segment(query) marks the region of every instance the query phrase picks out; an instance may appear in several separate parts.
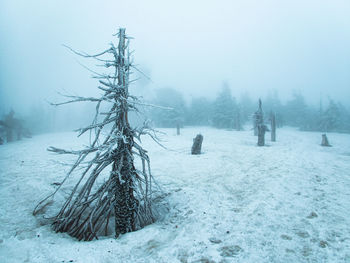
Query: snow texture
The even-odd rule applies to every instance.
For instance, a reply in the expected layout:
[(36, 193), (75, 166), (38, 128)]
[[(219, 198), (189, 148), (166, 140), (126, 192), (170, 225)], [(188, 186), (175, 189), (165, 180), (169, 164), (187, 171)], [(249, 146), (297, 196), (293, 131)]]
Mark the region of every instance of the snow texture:
[[(176, 136), (176, 129), (164, 129), (163, 144), (170, 149), (166, 150), (144, 137), (143, 146), (149, 150), (154, 176), (165, 193), (156, 204), (167, 213), (155, 223), (141, 230), (123, 235), (117, 239), (109, 237), (89, 242), (79, 242), (66, 234), (54, 233), (46, 221), (32, 215), (32, 210), (39, 201), (54, 190), (69, 168), (60, 162), (74, 162), (72, 156), (59, 156), (45, 151), (48, 146), (53, 145), (61, 148), (72, 149), (88, 141), (87, 137), (77, 139), (74, 133), (46, 134), (0, 146), (0, 262), (186, 262), (350, 262), (350, 134), (329, 133), (328, 137), (334, 147), (320, 147), (321, 133), (301, 132), (290, 128), (278, 129), (278, 142), (267, 141), (267, 147), (256, 147), (256, 139), (250, 130), (241, 132), (220, 130), (204, 127), (183, 128), (180, 136)], [(52, 214), (59, 209), (65, 195), (69, 194), (75, 181), (74, 174), (48, 209)], [(202, 155), (190, 155), (192, 139), (199, 132), (205, 136)]]

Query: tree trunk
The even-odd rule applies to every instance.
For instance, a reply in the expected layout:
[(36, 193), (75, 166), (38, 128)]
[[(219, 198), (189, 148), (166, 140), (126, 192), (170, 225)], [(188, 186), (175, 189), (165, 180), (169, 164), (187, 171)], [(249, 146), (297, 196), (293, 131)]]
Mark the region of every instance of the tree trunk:
[[(120, 139), (118, 141), (118, 153), (114, 163), (112, 172), (115, 176), (116, 181), (115, 202), (114, 206), (115, 212), (115, 234), (117, 238), (121, 234), (133, 231), (135, 230), (135, 215), (137, 199), (136, 201), (133, 191), (134, 187), (133, 176), (136, 172), (133, 163), (132, 152), (132, 148), (134, 144), (128, 121), (128, 106), (126, 100), (122, 100), (122, 104), (119, 109), (116, 110), (119, 117), (116, 122), (116, 126), (118, 127), (117, 136), (119, 132), (124, 135), (126, 140)], [(119, 53), (118, 62), (118, 86), (123, 88), (122, 93), (123, 97), (127, 98), (128, 94), (128, 81), (127, 70), (125, 62), (125, 29), (119, 29), (119, 42), (118, 49)]]
[(266, 126), (262, 124), (258, 125), (258, 146), (264, 146), (265, 144), (265, 138)]
[(198, 134), (193, 140), (193, 146), (192, 144), (191, 154), (193, 155), (197, 155), (201, 154), (201, 149), (203, 140), (203, 136), (200, 134)]
[(326, 134), (322, 134), (322, 139), (321, 146), (331, 147), (330, 146), (332, 145), (330, 145)]
[(276, 141), (276, 120), (275, 115), (273, 112), (271, 115), (271, 141), (274, 142)]
[[(115, 200), (115, 234), (117, 238), (121, 234), (134, 231), (135, 229), (135, 221), (137, 205), (137, 202), (134, 196), (134, 189), (133, 174), (136, 174), (136, 172), (131, 155), (130, 155), (132, 147), (132, 137), (129, 136), (127, 145), (121, 139), (118, 144), (118, 148), (120, 155), (116, 157), (116, 160), (113, 165), (113, 171), (115, 174), (116, 183)], [(122, 162), (121, 170), (118, 172), (118, 165)]]

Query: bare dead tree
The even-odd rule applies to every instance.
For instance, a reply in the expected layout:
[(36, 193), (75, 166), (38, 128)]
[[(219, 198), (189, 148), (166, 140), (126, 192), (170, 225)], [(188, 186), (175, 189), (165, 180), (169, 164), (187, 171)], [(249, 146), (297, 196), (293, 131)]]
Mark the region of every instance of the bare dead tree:
[[(152, 207), (152, 178), (149, 158), (146, 151), (140, 145), (142, 135), (148, 134), (156, 141), (155, 132), (145, 123), (141, 128), (131, 128), (128, 119), (128, 112), (132, 110), (138, 112), (137, 106), (142, 104), (137, 98), (128, 94), (130, 69), (133, 67), (128, 46), (130, 38), (125, 33), (125, 29), (121, 28), (118, 34), (119, 42), (116, 48), (112, 42), (110, 48), (96, 55), (90, 55), (83, 53), (79, 53), (71, 49), (75, 53), (86, 58), (93, 58), (112, 70), (109, 74), (94, 73), (100, 84), (99, 88), (104, 94), (98, 98), (90, 97), (67, 96), (70, 100), (53, 105), (59, 105), (76, 102), (88, 101), (96, 103), (96, 113), (92, 124), (79, 130), (79, 136), (87, 132), (94, 133), (94, 138), (88, 147), (77, 151), (69, 151), (52, 147), (47, 150), (61, 154), (72, 154), (78, 156), (76, 161), (56, 191), (40, 202), (34, 210), (34, 214), (38, 213), (50, 198), (54, 196), (70, 175), (79, 167), (83, 168), (80, 178), (58, 213), (53, 219), (53, 229), (57, 232), (66, 232), (77, 239), (89, 241), (103, 234), (107, 235), (110, 223), (114, 216), (114, 228), (115, 236), (136, 230), (155, 221), (154, 211)], [(140, 157), (141, 169), (137, 170), (134, 165), (134, 156)], [(101, 103), (108, 104), (110, 109), (106, 112), (100, 112)], [(101, 179), (103, 173), (109, 166), (111, 171), (107, 177)]]

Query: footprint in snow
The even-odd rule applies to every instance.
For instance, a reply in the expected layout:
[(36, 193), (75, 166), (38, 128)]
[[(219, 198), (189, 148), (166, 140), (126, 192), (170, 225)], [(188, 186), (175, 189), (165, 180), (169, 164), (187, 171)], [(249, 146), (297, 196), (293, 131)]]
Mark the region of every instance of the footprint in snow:
[(233, 245), (235, 246), (225, 246), (220, 248), (219, 251), (221, 251), (220, 255), (224, 257), (234, 257), (238, 255), (239, 253), (243, 251), (243, 249), (239, 246), (237, 245)]
[(213, 237), (209, 238), (209, 240), (211, 243), (218, 244), (222, 242), (221, 240)]
[(296, 232), (297, 235), (302, 238), (306, 238), (310, 237), (309, 233), (306, 231), (300, 231)]
[(292, 240), (292, 237), (288, 236), (289, 235), (282, 234), (281, 237), (282, 239), (287, 240)]
[(317, 213), (313, 211), (313, 212), (310, 213), (307, 217), (308, 219), (312, 219), (318, 217)]

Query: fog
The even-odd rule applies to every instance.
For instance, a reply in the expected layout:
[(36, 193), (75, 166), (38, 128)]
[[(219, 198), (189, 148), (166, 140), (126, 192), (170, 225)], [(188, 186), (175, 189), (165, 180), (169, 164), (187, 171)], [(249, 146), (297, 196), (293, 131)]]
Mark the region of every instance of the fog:
[(12, 108), (20, 114), (25, 115), (34, 108), (47, 107), (47, 101), (61, 100), (57, 92), (90, 96), (98, 93), (96, 80), (91, 79), (91, 73), (78, 63), (94, 68), (94, 64), (71, 53), (62, 44), (90, 53), (96, 53), (106, 48), (111, 41), (117, 41), (114, 35), (120, 27), (126, 27), (128, 35), (135, 37), (130, 44), (135, 51), (134, 59), (139, 69), (145, 72), (152, 80), (144, 78), (130, 89), (133, 94), (151, 97), (155, 90), (166, 87), (171, 87), (183, 93), (187, 103), (191, 98), (203, 96), (213, 100), (226, 82), (235, 97), (247, 93), (254, 99), (265, 96), (275, 89), (282, 101), (288, 101), (295, 91), (301, 92), (307, 103), (315, 105), (322, 99), (331, 98), (349, 107), (350, 91), (350, 2), (334, 0), (254, 1), (187, 1), (183, 0), (171, 1), (48, 1), (44, 0), (26, 1), (2, 0), (0, 4), (0, 114), (7, 112)]

